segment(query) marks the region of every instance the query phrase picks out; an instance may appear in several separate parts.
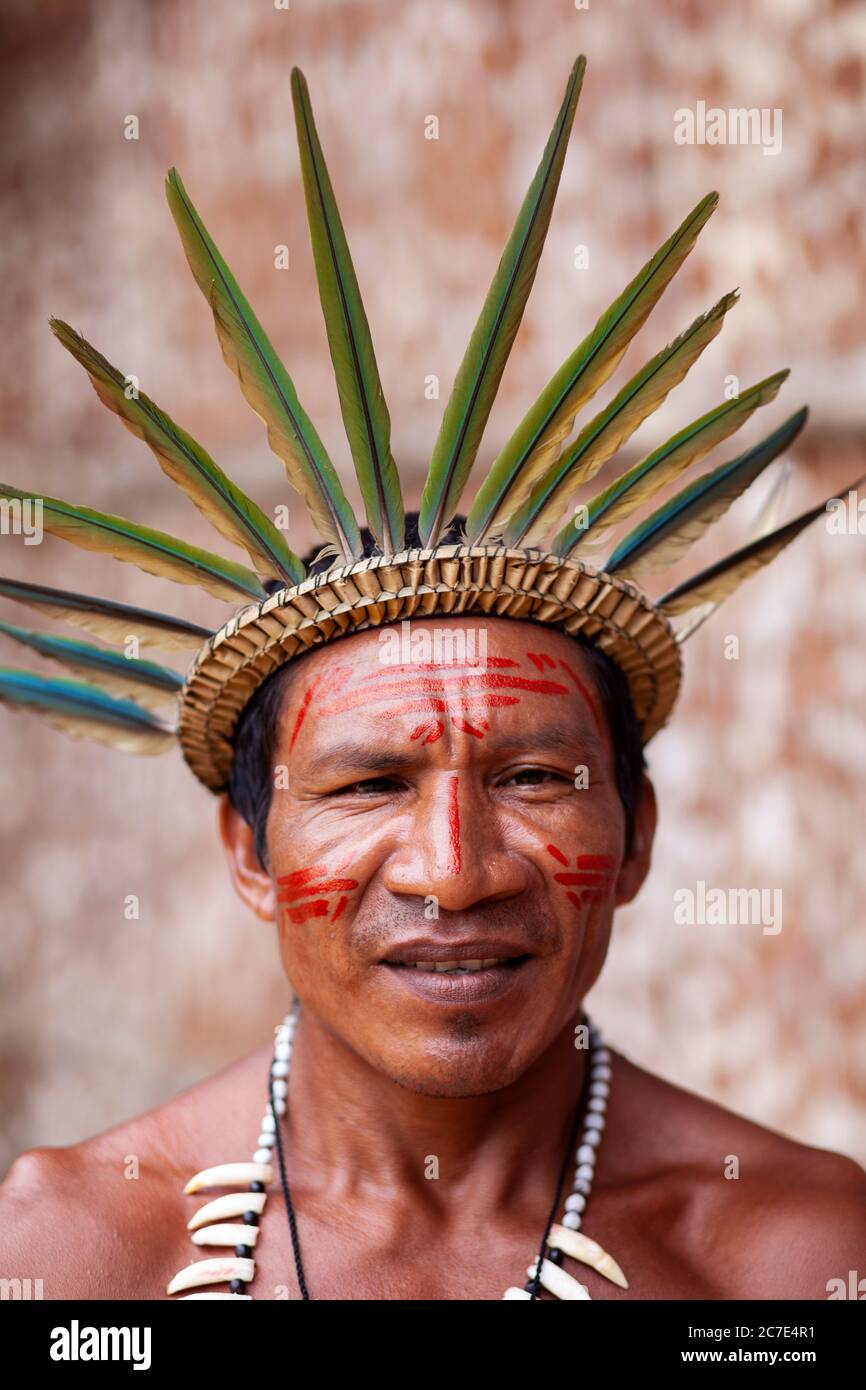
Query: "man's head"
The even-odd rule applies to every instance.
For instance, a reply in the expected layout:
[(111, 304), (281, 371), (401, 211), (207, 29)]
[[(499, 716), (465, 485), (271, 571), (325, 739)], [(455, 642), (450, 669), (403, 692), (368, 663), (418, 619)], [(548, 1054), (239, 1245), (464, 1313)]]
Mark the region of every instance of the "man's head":
[[(318, 648), (283, 668), (254, 697), (238, 729), (230, 795), (222, 800), (221, 824), (236, 886), (245, 902), (264, 920), (277, 920), (283, 964), (300, 997), (345, 1044), (402, 1085), (431, 1094), (459, 1096), (491, 1092), (518, 1078), (572, 1019), (605, 960), (614, 907), (633, 898), (647, 872), (655, 817), (652, 789), (643, 772), (639, 734), (621, 678), (601, 654), (550, 628), (507, 618), (440, 617), (412, 622), (413, 637), (426, 629), (428, 661), (394, 660), (387, 628), (361, 632)], [(476, 667), (459, 644), (469, 633), (486, 641), (486, 662)], [(430, 970), (429, 966), (470, 961), (469, 973)], [(506, 962), (477, 972), (477, 961)], [(448, 655), (436, 659), (436, 634)]]

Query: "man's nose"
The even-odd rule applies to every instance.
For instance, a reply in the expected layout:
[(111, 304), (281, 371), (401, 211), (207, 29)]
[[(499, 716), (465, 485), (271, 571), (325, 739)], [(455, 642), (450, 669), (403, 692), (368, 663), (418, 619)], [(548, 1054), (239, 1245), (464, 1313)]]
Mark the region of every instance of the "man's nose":
[(438, 775), (430, 789), (418, 798), (406, 840), (390, 859), (384, 885), (393, 892), (435, 898), (443, 909), (450, 911), (464, 910), (485, 900), (515, 896), (529, 887), (530, 873), (526, 859), (506, 847), (502, 829), (485, 793), (468, 774), (448, 772)]

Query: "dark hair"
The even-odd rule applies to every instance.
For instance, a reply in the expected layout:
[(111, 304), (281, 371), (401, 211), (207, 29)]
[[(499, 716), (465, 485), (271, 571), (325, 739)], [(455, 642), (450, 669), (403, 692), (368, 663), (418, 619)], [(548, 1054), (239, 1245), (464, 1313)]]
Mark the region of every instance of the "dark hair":
[[(303, 656), (275, 670), (256, 691), (242, 711), (233, 739), (234, 755), (227, 789), (231, 804), (253, 830), (256, 853), (262, 867), (266, 867), (266, 832), (273, 788), (273, 755), (287, 686)], [(585, 653), (612, 742), (616, 785), (625, 813), (625, 845), (627, 854), (632, 844), (636, 814), (646, 765), (640, 729), (625, 676), (605, 652), (579, 636), (574, 639)], [(407, 513), (407, 546), (418, 546), (417, 513)], [(304, 559), (310, 574), (326, 569), (331, 562), (327, 557), (315, 562), (318, 548)], [(457, 518), (442, 542), (450, 543), (461, 539), (459, 528), (464, 518)], [(364, 527), (365, 556), (378, 553), (371, 534)]]

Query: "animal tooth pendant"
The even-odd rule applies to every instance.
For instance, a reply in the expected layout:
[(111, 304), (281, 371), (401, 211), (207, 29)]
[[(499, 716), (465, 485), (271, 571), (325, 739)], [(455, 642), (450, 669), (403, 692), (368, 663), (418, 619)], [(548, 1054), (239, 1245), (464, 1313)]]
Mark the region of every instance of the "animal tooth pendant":
[[(187, 1294), (187, 1298), (215, 1299), (232, 1298), (250, 1299), (251, 1295), (240, 1291), (255, 1277), (255, 1264), (251, 1256), (259, 1234), (258, 1222), (266, 1202), (264, 1187), (273, 1181), (273, 1171), (270, 1163), (258, 1161), (259, 1152), (253, 1162), (228, 1163), (201, 1170), (185, 1184), (184, 1193), (189, 1195), (205, 1189), (223, 1186), (233, 1188), (247, 1181), (255, 1189), (248, 1192), (230, 1192), (205, 1203), (186, 1225), (196, 1246), (221, 1246), (230, 1248), (232, 1255), (221, 1255), (191, 1263), (177, 1272), (165, 1289), (169, 1295), (200, 1286), (229, 1281), (231, 1291)], [(226, 1221), (231, 1217), (244, 1217), (242, 1222)]]
[(526, 1270), (530, 1279), (534, 1279), (537, 1275), (543, 1288), (561, 1300), (591, 1300), (588, 1289), (561, 1267), (546, 1259), (542, 1260), (539, 1274), (537, 1258)]
[(193, 1263), (181, 1269), (173, 1278), (167, 1287), (167, 1293), (171, 1294), (188, 1288), (236, 1279), (248, 1282), (254, 1278), (254, 1263), (252, 1259), (232, 1257), (217, 1257)]
[(628, 1282), (619, 1265), (600, 1245), (580, 1232), (554, 1223), (546, 1244), (587, 1265), (618, 1286), (624, 1289), (628, 1288)]

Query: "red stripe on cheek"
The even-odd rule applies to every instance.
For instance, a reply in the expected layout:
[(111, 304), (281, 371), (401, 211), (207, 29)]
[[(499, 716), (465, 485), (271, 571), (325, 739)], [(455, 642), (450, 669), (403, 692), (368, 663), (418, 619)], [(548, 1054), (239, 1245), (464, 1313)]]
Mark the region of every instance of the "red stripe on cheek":
[(328, 904), (323, 898), (295, 908), (288, 907), (283, 909), (292, 924), (303, 925), (312, 917), (322, 917), (326, 915), (328, 910)]
[(459, 779), (456, 775), (451, 777), (449, 785), (448, 825), (449, 835), (449, 868), (451, 873), (458, 874), (461, 868), (461, 852), (459, 806), (458, 798), (459, 790)]
[(605, 885), (609, 876), (597, 873), (577, 872), (554, 873), (555, 881), (566, 886), (584, 886), (601, 887)]
[(332, 915), (331, 920), (333, 922), (337, 921), (342, 914), (344, 910), (348, 900), (347, 896), (342, 896), (339, 900)]
[(350, 891), (358, 886), (358, 881), (348, 878), (338, 878), (312, 884), (310, 887), (288, 888), (283, 889), (278, 896), (278, 900), (282, 902), (290, 902), (313, 894), (341, 892)]
[(314, 878), (323, 876), (327, 871), (326, 866), (315, 866), (301, 869), (280, 877), (277, 880), (278, 885), (293, 888), (309, 883)]
[(566, 857), (558, 848), (549, 843), (546, 847), (548, 853), (552, 855), (557, 861), (564, 865), (568, 865), (568, 861)]
[(582, 869), (609, 869), (611, 870), (615, 868), (615, 861), (612, 857), (604, 855), (594, 855), (588, 854), (578, 856), (576, 862), (578, 867)]

